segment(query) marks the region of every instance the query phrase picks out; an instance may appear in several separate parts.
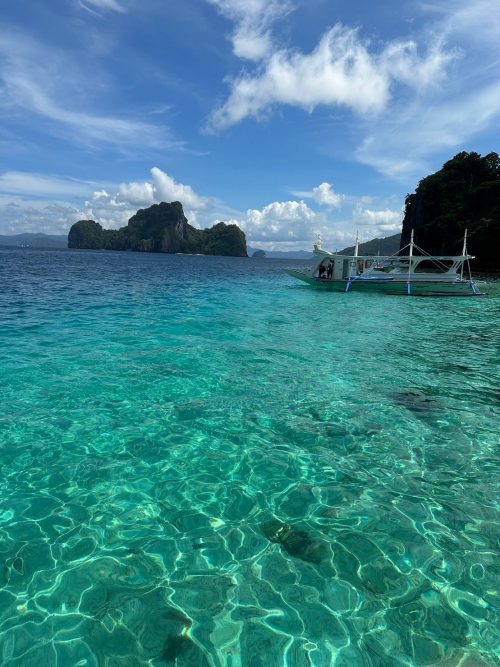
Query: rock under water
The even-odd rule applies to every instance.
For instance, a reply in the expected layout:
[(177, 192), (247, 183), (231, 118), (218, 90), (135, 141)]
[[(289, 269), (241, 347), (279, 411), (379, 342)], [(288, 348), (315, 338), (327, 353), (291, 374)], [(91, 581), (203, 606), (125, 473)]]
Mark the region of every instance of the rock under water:
[(391, 394), (391, 398), (395, 403), (404, 407), (410, 411), (419, 414), (428, 415), (435, 412), (439, 408), (439, 404), (436, 399), (417, 389), (405, 389)]
[(281, 548), (292, 557), (298, 558), (304, 561), (318, 564), (325, 559), (327, 555), (325, 545), (321, 542), (313, 539), (306, 531), (298, 530), (285, 523), (275, 519), (261, 525), (261, 531), (269, 541), (280, 544)]

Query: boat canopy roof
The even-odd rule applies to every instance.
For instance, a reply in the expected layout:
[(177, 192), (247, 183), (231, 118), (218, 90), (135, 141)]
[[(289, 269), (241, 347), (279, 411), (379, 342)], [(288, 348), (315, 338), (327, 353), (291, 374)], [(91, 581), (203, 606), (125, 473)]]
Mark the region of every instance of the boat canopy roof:
[[(332, 253), (324, 250), (316, 249), (315, 253), (318, 257), (325, 258), (339, 259), (343, 260), (347, 259), (356, 260), (396, 261), (401, 260), (408, 260), (411, 255), (392, 255), (388, 256), (376, 255), (348, 255), (336, 253)], [(469, 255), (439, 255), (441, 256), (422, 254), (424, 255), (412, 254), (412, 261), (418, 260), (457, 261), (464, 261), (468, 259), (474, 259), (475, 256)]]

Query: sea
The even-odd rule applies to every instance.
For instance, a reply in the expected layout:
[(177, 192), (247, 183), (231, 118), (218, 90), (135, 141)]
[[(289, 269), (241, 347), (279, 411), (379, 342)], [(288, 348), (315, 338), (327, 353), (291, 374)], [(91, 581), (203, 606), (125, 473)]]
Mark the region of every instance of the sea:
[(481, 298), (423, 298), (316, 291), (286, 275), (285, 268), (305, 266), (308, 261), (20, 248), (0, 248), (0, 664), (4, 667), (493, 667), (499, 665), (499, 556), (498, 549), (500, 292)]

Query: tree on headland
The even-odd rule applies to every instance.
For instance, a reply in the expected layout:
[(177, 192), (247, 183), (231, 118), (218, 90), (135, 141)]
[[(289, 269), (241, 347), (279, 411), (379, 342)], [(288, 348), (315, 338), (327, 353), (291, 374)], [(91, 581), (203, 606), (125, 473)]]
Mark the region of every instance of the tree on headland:
[(500, 159), (497, 153), (492, 152), (483, 157), (475, 152), (461, 152), (444, 164), (441, 170), (422, 179), (415, 192), (406, 196), (401, 243), (402, 248), (409, 242), (411, 230), (415, 230), (415, 242), (431, 254), (460, 254), (465, 230), (468, 229), (468, 251), (477, 257), (473, 267), (485, 270), (500, 270), (498, 251), (500, 247)]

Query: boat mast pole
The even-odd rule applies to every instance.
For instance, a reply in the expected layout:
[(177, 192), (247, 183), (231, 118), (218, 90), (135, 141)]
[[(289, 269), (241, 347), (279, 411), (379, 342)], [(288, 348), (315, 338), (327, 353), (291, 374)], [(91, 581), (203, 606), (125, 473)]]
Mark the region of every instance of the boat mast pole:
[(461, 278), (463, 281), (463, 274), (464, 266), (466, 255), (466, 249), (467, 233), (467, 229), (466, 227), (464, 235), (463, 248), (462, 252), (463, 260), (461, 267)]
[(322, 242), (321, 240), (321, 236), (320, 232), (316, 232), (316, 235), (314, 243), (314, 250), (321, 250), (321, 246)]
[(477, 294), (478, 292), (477, 288), (472, 278), (472, 274), (470, 264), (468, 258), (466, 246), (467, 236), (467, 227), (464, 234), (464, 241), (463, 248), (462, 252), (463, 260), (461, 267), (461, 279), (463, 279), (464, 264), (467, 260), (469, 277), (468, 279), (470, 288), (473, 294)]
[(412, 291), (411, 290), (411, 285), (410, 278), (411, 280), (412, 259), (413, 255), (414, 237), (414, 231), (412, 228), (411, 233), (411, 235), (409, 253), (408, 279), (407, 284), (407, 295), (411, 295)]
[[(348, 281), (346, 285), (345, 292), (348, 292), (351, 284), (352, 273), (353, 267), (356, 263), (356, 260), (351, 260), (350, 265), (348, 280)], [(357, 230), (356, 237), (355, 248), (354, 253), (354, 257), (358, 257), (359, 247), (359, 237), (358, 232)]]

